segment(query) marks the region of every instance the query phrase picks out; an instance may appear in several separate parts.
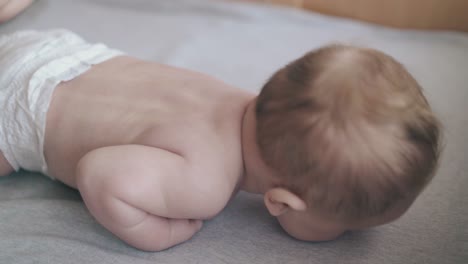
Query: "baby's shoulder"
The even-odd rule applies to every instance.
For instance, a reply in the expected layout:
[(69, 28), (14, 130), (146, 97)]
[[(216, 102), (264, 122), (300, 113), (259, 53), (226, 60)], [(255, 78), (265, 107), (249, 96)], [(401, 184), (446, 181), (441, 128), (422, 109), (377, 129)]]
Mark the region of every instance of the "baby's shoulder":
[(188, 191), (189, 193), (188, 198), (193, 204), (193, 209), (199, 208), (203, 208), (203, 214), (202, 218), (209, 219), (215, 216), (221, 212), (227, 204), (233, 195), (235, 191), (235, 186), (233, 186), (225, 179), (221, 179), (224, 177), (212, 177), (205, 175), (204, 176), (198, 175), (193, 175), (193, 182), (190, 187)]
[(238, 189), (238, 185), (242, 175), (243, 169), (242, 162), (239, 158), (225, 154), (221, 152), (213, 152), (193, 161), (189, 166), (190, 173), (196, 183), (194, 190), (203, 202), (202, 203), (210, 206), (211, 210), (210, 216), (213, 216), (219, 213), (227, 204), (236, 193)]
[(150, 132), (141, 138), (140, 144), (159, 148), (182, 157), (184, 160), (183, 168), (180, 173), (168, 180), (172, 182), (171, 185), (179, 185), (183, 194), (177, 198), (181, 202), (192, 208), (198, 208), (199, 212), (192, 212), (203, 218), (211, 218), (220, 212), (227, 204), (235, 192), (237, 184), (242, 172), (242, 159), (240, 146), (232, 146), (231, 151), (227, 154), (225, 148), (226, 142), (220, 142), (223, 138), (217, 138), (217, 135), (206, 134), (207, 138), (211, 138), (211, 142), (203, 142), (196, 138), (192, 138), (194, 131), (189, 132), (178, 130), (174, 131), (169, 135), (156, 130)]

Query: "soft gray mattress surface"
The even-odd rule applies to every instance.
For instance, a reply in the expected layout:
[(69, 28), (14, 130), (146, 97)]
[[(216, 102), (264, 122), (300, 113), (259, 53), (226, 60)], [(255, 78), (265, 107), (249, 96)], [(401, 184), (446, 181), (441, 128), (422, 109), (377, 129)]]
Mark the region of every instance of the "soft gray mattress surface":
[(160, 253), (141, 252), (124, 244), (94, 221), (84, 206), (78, 192), (38, 174), (21, 172), (0, 179), (0, 263), (220, 263), (415, 263), (441, 264), (468, 263), (468, 105), (468, 34), (441, 32), (400, 31), (288, 9), (214, 1), (90, 0), (40, 0), (18, 18), (0, 27), (0, 35), (23, 29), (40, 29), (63, 28), (73, 30), (88, 40), (103, 42), (137, 57), (201, 71), (248, 90), (258, 91), (269, 75), (279, 67), (309, 50), (331, 42), (353, 43), (380, 49), (392, 55), (405, 64), (426, 90), (426, 94), (445, 126), (445, 148), (440, 169), (431, 185), (426, 189), (406, 215), (392, 224), (364, 231), (348, 233), (336, 241), (321, 243), (300, 242), (288, 237), (263, 207), (259, 197), (242, 193), (215, 219), (207, 222), (201, 232), (188, 242)]

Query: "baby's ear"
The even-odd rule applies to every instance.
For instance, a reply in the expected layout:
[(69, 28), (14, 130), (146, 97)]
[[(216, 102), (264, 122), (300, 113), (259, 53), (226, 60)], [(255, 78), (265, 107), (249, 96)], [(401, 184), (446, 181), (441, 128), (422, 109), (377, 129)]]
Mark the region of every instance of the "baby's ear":
[(288, 190), (283, 188), (274, 188), (267, 191), (264, 196), (264, 201), (267, 208), (271, 215), (276, 216), (274, 217), (284, 214), (289, 210), (304, 211), (308, 208), (306, 204), (300, 197)]

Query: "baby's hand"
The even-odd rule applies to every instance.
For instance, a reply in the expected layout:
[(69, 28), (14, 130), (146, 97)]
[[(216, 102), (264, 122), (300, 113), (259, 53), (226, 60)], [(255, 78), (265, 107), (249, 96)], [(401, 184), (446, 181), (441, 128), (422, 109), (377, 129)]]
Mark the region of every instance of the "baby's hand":
[(170, 236), (168, 240), (169, 242), (168, 247), (181, 243), (189, 239), (197, 232), (202, 228), (203, 222), (202, 220), (186, 219), (168, 219), (170, 228)]

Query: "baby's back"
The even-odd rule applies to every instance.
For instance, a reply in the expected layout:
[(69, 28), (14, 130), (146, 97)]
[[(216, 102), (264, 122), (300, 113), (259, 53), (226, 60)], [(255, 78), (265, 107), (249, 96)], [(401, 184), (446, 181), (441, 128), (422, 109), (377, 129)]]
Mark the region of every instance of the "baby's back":
[(241, 123), (245, 107), (252, 95), (204, 75), (197, 73), (121, 56), (92, 67), (88, 72), (70, 81), (60, 84), (55, 91), (47, 117), (44, 151), (50, 175), (75, 188), (75, 169), (78, 162), (89, 151), (107, 146), (130, 145), (143, 145), (162, 149), (184, 157), (189, 168), (185, 170), (202, 183), (209, 183), (217, 179), (222, 179), (224, 186), (232, 192), (242, 172), (241, 133)]

